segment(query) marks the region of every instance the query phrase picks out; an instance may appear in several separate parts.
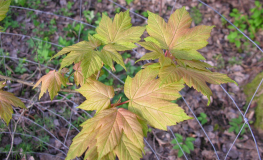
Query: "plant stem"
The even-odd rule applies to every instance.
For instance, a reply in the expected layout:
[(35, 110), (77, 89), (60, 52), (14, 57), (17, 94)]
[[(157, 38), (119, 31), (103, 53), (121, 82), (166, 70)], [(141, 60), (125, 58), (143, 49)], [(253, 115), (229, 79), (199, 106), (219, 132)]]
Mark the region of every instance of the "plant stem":
[(120, 106), (120, 105), (128, 103), (130, 100), (128, 100), (123, 102), (116, 104), (118, 105), (113, 104), (111, 104), (111, 108), (112, 107), (115, 105), (115, 107)]
[(166, 50), (165, 54), (165, 58), (167, 56), (168, 50)]

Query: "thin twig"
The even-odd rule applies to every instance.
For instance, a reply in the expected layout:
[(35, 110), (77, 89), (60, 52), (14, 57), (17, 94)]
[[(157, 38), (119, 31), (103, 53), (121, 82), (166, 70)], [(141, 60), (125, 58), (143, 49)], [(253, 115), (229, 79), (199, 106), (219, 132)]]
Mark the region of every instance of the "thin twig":
[(23, 111), (20, 116), (16, 123), (15, 124), (14, 130), (11, 136), (11, 144), (9, 152), (6, 158), (6, 160), (8, 160), (13, 148), (14, 139), (14, 135), (16, 131), (17, 125), (19, 122), (21, 118), (25, 111), (25, 109), (23, 109)]

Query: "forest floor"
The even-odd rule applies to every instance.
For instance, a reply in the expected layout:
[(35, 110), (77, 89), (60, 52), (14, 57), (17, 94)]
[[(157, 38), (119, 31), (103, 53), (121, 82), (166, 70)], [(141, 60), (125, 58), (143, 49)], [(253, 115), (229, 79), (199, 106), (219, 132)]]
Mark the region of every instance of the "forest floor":
[[(102, 12), (106, 13), (112, 18), (118, 11), (126, 11), (108, 0), (83, 0), (81, 17), (79, 4), (80, 0), (29, 0), (26, 4), (13, 3), (13, 5), (31, 8), (72, 18), (73, 20), (53, 15), (23, 9), (11, 8), (6, 18), (0, 25), (5, 27), (5, 33), (12, 33), (21, 35), (1, 34), (0, 39), (1, 43), (0, 74), (25, 81), (34, 83), (49, 70), (58, 69), (60, 59), (49, 61), (50, 57), (59, 51), (61, 47), (31, 39), (35, 37), (64, 46), (71, 45), (78, 42), (80, 24), (72, 20), (80, 21), (97, 26)], [(214, 25), (211, 36), (208, 40), (208, 45), (199, 51), (206, 58), (206, 62), (215, 67), (210, 70), (226, 74), (238, 83), (238, 86), (232, 83), (222, 85), (233, 98), (240, 110), (244, 113), (249, 101), (244, 92), (244, 86), (250, 82), (263, 70), (262, 53), (251, 43), (246, 43), (245, 37), (241, 41), (241, 45), (238, 49), (234, 43), (230, 43), (227, 37), (234, 30), (228, 29), (228, 24), (224, 23), (219, 15), (209, 8), (195, 0), (190, 1), (186, 0), (164, 0), (161, 6), (159, 0), (134, 0), (128, 5), (126, 0), (116, 0), (117, 3), (142, 16), (131, 14), (133, 26), (139, 26), (146, 25), (146, 21), (143, 17), (147, 17), (147, 10), (158, 14), (168, 21), (172, 11), (185, 6), (194, 20), (191, 27), (199, 25)], [(16, 133), (23, 133), (15, 135), (12, 159), (25, 159), (29, 160), (38, 159), (42, 160), (61, 159), (66, 156), (60, 151), (67, 153), (67, 149), (78, 132), (73, 125), (80, 130), (80, 124), (94, 114), (93, 112), (83, 112), (75, 107), (86, 99), (78, 93), (61, 93), (51, 102), (47, 93), (39, 101), (38, 96), (39, 90), (13, 81), (8, 81), (6, 90), (13, 93), (23, 101), (30, 109), (26, 111), (17, 128)], [(216, 149), (220, 159), (223, 159), (236, 137), (236, 132), (229, 132), (230, 123), (241, 115), (235, 105), (219, 85), (209, 85), (213, 93), (212, 103), (207, 107), (207, 98), (192, 88), (185, 87), (181, 92), (187, 102), (197, 117), (205, 112), (207, 122), (203, 126), (206, 133), (211, 140)], [(191, 137), (195, 138), (193, 151), (185, 155), (190, 159), (200, 160), (205, 159), (217, 159), (213, 148), (195, 118), (171, 127), (173, 132), (180, 135), (184, 138)], [(178, 149), (173, 149), (174, 144), (171, 143), (173, 136), (171, 132), (150, 128), (146, 139), (153, 148), (161, 160), (186, 159), (178, 156)], [(257, 160), (258, 156), (254, 141), (250, 131), (247, 127), (243, 134), (239, 136), (228, 155), (227, 159)], [(235, 20), (228, 15), (236, 8), (244, 15), (251, 15), (250, 9), (256, 7), (253, 0), (219, 0), (206, 0), (204, 1), (232, 22)], [(145, 49), (138, 47), (135, 52), (122, 52), (128, 71), (127, 73), (117, 64), (115, 74), (124, 81), (127, 75), (134, 76), (136, 72), (140, 70), (140, 66), (147, 62), (133, 63), (146, 53)], [(0, 125), (0, 159), (4, 159), (9, 151), (11, 142), (9, 131), (14, 129), (14, 125), (22, 110), (14, 108), (13, 120), (7, 128), (1, 120)], [(257, 103), (253, 101), (248, 111), (247, 117), (258, 144), (260, 154), (263, 156), (263, 142), (262, 131), (254, 127)], [(99, 80), (116, 88), (124, 87), (104, 69)], [(83, 24), (80, 34), (80, 40), (87, 40), (88, 34), (94, 34), (94, 28)], [(145, 144), (145, 153), (142, 159), (147, 160), (157, 159), (149, 147)], [(263, 49), (263, 30), (259, 30), (254, 40), (259, 41), (259, 46)], [(182, 99), (176, 101), (190, 116), (194, 116)], [(126, 99), (122, 91), (118, 91), (119, 96), (112, 100), (116, 101), (122, 95), (122, 101)], [(238, 132), (243, 124), (242, 119), (236, 126)], [(248, 30), (244, 30), (245, 34), (249, 34)]]

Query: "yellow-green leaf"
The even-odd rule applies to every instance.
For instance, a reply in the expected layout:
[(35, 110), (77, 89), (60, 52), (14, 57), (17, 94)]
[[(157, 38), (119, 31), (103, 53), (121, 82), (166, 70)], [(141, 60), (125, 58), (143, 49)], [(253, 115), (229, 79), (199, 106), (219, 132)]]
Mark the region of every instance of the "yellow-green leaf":
[(129, 14), (129, 10), (125, 11), (127, 12), (122, 12), (118, 14), (116, 14), (114, 20), (112, 21), (109, 17), (104, 14), (103, 13), (102, 19), (99, 25), (100, 26), (96, 28), (97, 33), (93, 36), (100, 40), (105, 44), (111, 44), (115, 45), (115, 49), (118, 51), (122, 51), (131, 49), (136, 47), (137, 46), (132, 43), (139, 41), (140, 37), (143, 33), (145, 29), (144, 27), (130, 27), (132, 26), (131, 22), (131, 18)]
[(43, 95), (47, 90), (48, 90), (51, 100), (56, 96), (61, 87), (61, 85), (66, 86), (67, 81), (68, 81), (60, 72), (56, 72), (54, 69), (53, 71), (51, 71), (47, 74), (40, 78), (36, 84), (34, 85), (33, 89), (39, 85), (42, 81), (41, 91), (39, 95), (39, 100)]
[(207, 41), (210, 35), (211, 29), (212, 31), (213, 26), (198, 26), (193, 28), (189, 28), (192, 22), (191, 18), (189, 14), (184, 7), (177, 10), (172, 14), (167, 23), (165, 22), (163, 18), (158, 15), (148, 11), (149, 16), (148, 23), (146, 29), (150, 36), (146, 40), (157, 44), (160, 48), (168, 50), (172, 53), (175, 58), (182, 59), (193, 60), (191, 59), (200, 60), (205, 58), (199, 53), (196, 50), (200, 49), (206, 46), (208, 42)]
[(143, 60), (152, 60), (159, 59), (160, 64), (163, 68), (163, 66), (171, 65), (172, 62), (170, 58), (166, 57), (165, 56), (162, 49), (159, 46), (152, 42), (138, 42), (138, 44), (139, 44), (145, 48), (146, 49), (151, 51), (153, 52), (147, 53), (143, 56), (137, 61), (136, 62)]
[(91, 76), (101, 69), (103, 65), (103, 64), (99, 56), (97, 55), (99, 54), (87, 54), (83, 57), (85, 58), (81, 61), (82, 74), (83, 72), (84, 79), (85, 79)]
[(90, 40), (91, 41), (83, 41), (78, 43), (71, 46), (66, 47), (64, 48), (54, 56), (51, 58), (59, 57), (57, 56), (63, 55), (67, 53), (70, 53), (62, 60), (60, 69), (61, 69), (66, 66), (70, 65), (73, 63), (77, 63), (84, 59), (86, 55), (87, 56), (88, 54), (88, 58), (89, 57), (97, 55), (96, 51), (94, 49), (101, 45), (101, 43), (100, 41), (95, 39), (96, 38), (91, 38), (93, 36), (90, 36)]
[(179, 92), (184, 86), (182, 81), (165, 84), (161, 85), (161, 80), (157, 79), (158, 71), (157, 69), (153, 69), (147, 67), (147, 68), (138, 72), (134, 78), (127, 77), (124, 88), (125, 95), (130, 99), (128, 109), (134, 113), (142, 117), (152, 126), (159, 129), (167, 130), (167, 126), (174, 125), (184, 120), (191, 119), (190, 117), (185, 114), (184, 110), (177, 106), (178, 105), (169, 101), (175, 100), (180, 97)]
[[(90, 52), (92, 50), (93, 50), (101, 45), (101, 42), (93, 37), (91, 36), (89, 36), (89, 41), (83, 41), (73, 45), (72, 46), (64, 47), (62, 50), (52, 57), (52, 59), (65, 54), (68, 53), (75, 53), (79, 55), (81, 55)], [(77, 63), (76, 61), (75, 63)], [(61, 68), (63, 68), (62, 66)]]
[(138, 60), (136, 62), (144, 60), (153, 60), (161, 58), (159, 57), (164, 57), (164, 54), (162, 49), (157, 46), (157, 45), (152, 42), (138, 42), (138, 44), (139, 44), (146, 49), (151, 51), (153, 52), (147, 53)]
[(0, 118), (2, 118), (6, 123), (8, 125), (10, 121), (11, 118), (12, 120), (12, 115), (13, 111), (12, 106), (16, 107), (25, 108), (26, 108), (24, 104), (20, 99), (16, 97), (11, 93), (4, 91), (0, 90)]
[(197, 51), (193, 49), (184, 49), (180, 50), (171, 50), (171, 54), (176, 58), (178, 59), (193, 60), (205, 60), (205, 58)]
[(86, 110), (96, 110), (97, 113), (110, 107), (110, 99), (114, 97), (114, 90), (112, 86), (108, 86), (98, 81), (89, 79), (86, 84), (83, 84), (81, 88), (77, 89), (85, 98), (86, 96), (86, 101), (85, 101), (77, 108), (80, 108)]
[(120, 160), (138, 160), (142, 157), (142, 153), (140, 149), (136, 147), (135, 143), (134, 143), (124, 134), (123, 133), (122, 138), (120, 142), (115, 149), (116, 150), (114, 150), (117, 156)]
[[(113, 45), (110, 44), (106, 45), (105, 45), (102, 50), (102, 54), (104, 54), (101, 56), (108, 55), (104, 57), (108, 57), (106, 58), (110, 57), (110, 61), (111, 59), (113, 60), (119, 64), (126, 70), (125, 64), (124, 64), (122, 56), (116, 51)], [(110, 64), (109, 62), (108, 64)]]
[(236, 83), (236, 82), (230, 79), (227, 75), (219, 73), (213, 72), (208, 71), (210, 70), (200, 70), (192, 68), (177, 67), (170, 65), (172, 66), (165, 67), (161, 69), (160, 68), (160, 73), (159, 75), (161, 80), (165, 82), (165, 83), (169, 83), (173, 82), (178, 81), (182, 78), (183, 78), (184, 82), (190, 87), (196, 88), (195, 89), (208, 97), (208, 105), (210, 102), (210, 96), (213, 94), (207, 85), (206, 82), (213, 84), (220, 84), (229, 82), (232, 83)]
[(1, 21), (6, 17), (6, 13), (8, 12), (9, 5), (10, 7), (11, 0), (0, 0), (0, 21)]
[(178, 65), (185, 67), (189, 67), (198, 69), (208, 71), (206, 72), (210, 72), (210, 71), (206, 69), (208, 68), (213, 68), (212, 66), (204, 62), (202, 62), (198, 60), (193, 60), (189, 61), (191, 60), (187, 60), (179, 59), (181, 60), (177, 60)]

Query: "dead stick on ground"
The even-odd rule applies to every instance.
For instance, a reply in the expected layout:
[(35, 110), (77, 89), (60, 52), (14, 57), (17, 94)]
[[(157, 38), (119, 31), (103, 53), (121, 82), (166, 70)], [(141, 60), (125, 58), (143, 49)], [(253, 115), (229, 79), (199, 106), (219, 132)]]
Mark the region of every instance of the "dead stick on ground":
[[(14, 78), (1, 75), (0, 74), (0, 79), (3, 79), (17, 82), (23, 84), (30, 86), (32, 86), (33, 88), (34, 84), (33, 83), (21, 80)], [(74, 90), (68, 89), (62, 89), (59, 91), (63, 92), (74, 93), (79, 93), (79, 92)], [(113, 90), (115, 91), (120, 91), (124, 88), (117, 88), (115, 89)], [(37, 86), (39, 88), (42, 86)]]
[[(16, 82), (30, 86), (32, 86), (33, 88), (34, 84), (33, 83), (21, 80), (14, 78), (1, 75), (0, 74), (0, 79), (11, 80), (12, 81), (16, 81)], [(60, 91), (64, 92), (73, 93), (79, 93), (77, 91), (68, 89), (61, 89)], [(37, 86), (39, 88), (42, 86)]]

